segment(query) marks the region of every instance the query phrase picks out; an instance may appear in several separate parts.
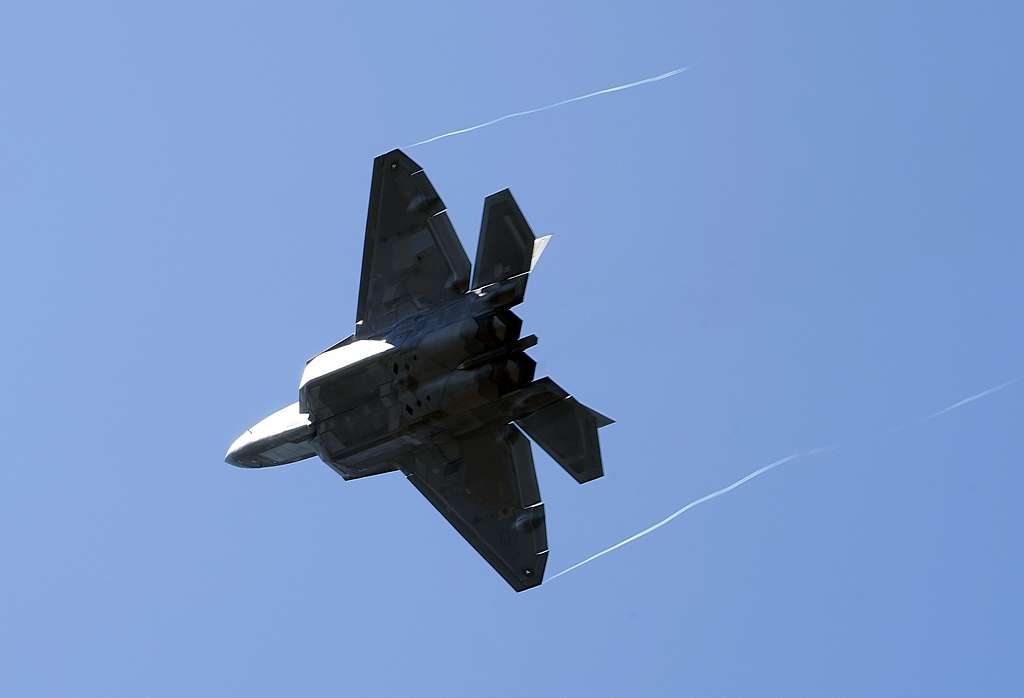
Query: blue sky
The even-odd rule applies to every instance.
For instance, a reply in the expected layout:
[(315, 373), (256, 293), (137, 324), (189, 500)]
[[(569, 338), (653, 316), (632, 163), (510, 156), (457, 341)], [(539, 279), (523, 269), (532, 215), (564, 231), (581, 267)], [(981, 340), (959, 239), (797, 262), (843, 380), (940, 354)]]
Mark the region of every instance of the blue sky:
[[(0, 692), (6, 695), (378, 695), (459, 696), (1016, 695), (1024, 691), (1017, 668), (1021, 611), (1021, 384), (897, 435), (883, 431), (1023, 373), (1020, 88), (1022, 10), (1014, 3), (895, 2), (663, 3), (619, 3), (17, 3), (0, 9), (0, 229), (3, 235), (0, 468)], [(535, 448), (548, 522), (552, 574), (644, 527), (687, 502), (795, 450), (842, 442), (844, 450), (787, 464), (635, 543), (526, 594), (515, 595), (403, 479), (395, 474), (346, 483), (317, 460), (254, 473), (223, 464), (224, 449), (241, 430), (293, 399), (304, 359), (352, 331), (371, 158), (384, 151), (449, 130), (700, 61), (695, 70), (668, 80), (410, 149), (440, 192), (472, 259), (483, 196), (510, 186), (536, 231), (555, 234), (521, 308), (540, 369), (618, 423), (602, 432), (607, 477), (580, 488)]]

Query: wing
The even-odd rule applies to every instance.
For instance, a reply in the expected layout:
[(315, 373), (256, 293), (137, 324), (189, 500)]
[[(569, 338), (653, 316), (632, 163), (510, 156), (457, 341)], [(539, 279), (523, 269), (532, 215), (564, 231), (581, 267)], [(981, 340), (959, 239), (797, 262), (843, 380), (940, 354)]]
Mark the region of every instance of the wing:
[(436, 439), (434, 448), (418, 452), (412, 465), (403, 469), (408, 478), (455, 528), (517, 592), (541, 584), (547, 557), (547, 544), (544, 511), (540, 498), (529, 441), (511, 424), (493, 424), (461, 437)]
[(400, 320), (446, 302), (468, 291), (470, 262), (445, 212), (445, 206), (422, 169), (399, 149), (375, 158), (374, 163), (366, 228), (357, 315), (356, 337), (371, 336), (384, 331)]

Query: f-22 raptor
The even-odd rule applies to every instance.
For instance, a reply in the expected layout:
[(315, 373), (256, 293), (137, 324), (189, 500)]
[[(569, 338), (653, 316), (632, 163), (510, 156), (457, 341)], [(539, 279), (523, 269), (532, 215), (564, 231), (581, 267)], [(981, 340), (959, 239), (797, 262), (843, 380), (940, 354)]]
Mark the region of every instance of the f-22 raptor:
[(536, 238), (508, 189), (486, 197), (473, 270), (441, 200), (422, 168), (398, 149), (374, 159), (355, 333), (307, 361), (299, 383), (298, 401), (265, 418), (236, 439), (226, 454), (227, 463), (251, 469), (279, 465), (317, 456), (347, 480), (399, 470), (517, 592), (542, 583), (548, 551), (545, 521), (530, 445), (525, 433), (581, 484), (603, 476), (598, 430), (613, 421), (584, 405), (549, 378), (534, 379), (536, 363), (525, 352), (537, 342), (536, 335), (521, 337), (522, 320), (510, 310), (523, 301), (528, 277), (551, 236)]

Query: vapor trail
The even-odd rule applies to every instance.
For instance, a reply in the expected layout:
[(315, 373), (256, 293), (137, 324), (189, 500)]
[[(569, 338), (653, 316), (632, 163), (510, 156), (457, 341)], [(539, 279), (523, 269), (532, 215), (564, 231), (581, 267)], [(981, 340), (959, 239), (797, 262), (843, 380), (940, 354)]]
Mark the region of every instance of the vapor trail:
[(754, 471), (733, 483), (693, 501), (651, 526), (591, 556), (552, 576), (549, 581), (565, 574), (619, 548), (632, 542), (662, 527), (692, 508), (729, 492), (747, 482), (783, 464), (798, 458), (805, 454), (795, 453), (773, 462)]
[(962, 399), (940, 410), (928, 415), (921, 420), (923, 421), (929, 421), (975, 401), (981, 399), (1006, 388), (1020, 381), (1023, 377), (1018, 377)]
[(528, 110), (511, 113), (479, 124), (441, 134), (412, 144), (406, 147), (414, 147), (449, 137), (466, 133), (490, 126), (506, 120), (533, 114), (587, 99), (636, 87), (641, 85), (660, 81), (677, 75), (692, 68), (692, 66), (685, 66), (662, 74), (632, 82), (592, 92)]
[[(825, 446), (792, 454), (761, 467), (748, 474), (731, 484), (703, 496), (685, 505), (660, 521), (637, 533), (559, 572), (548, 579), (549, 582), (554, 579), (570, 572), (659, 529), (696, 506), (728, 493), (746, 483), (784, 464), (803, 457), (809, 457), (827, 452), (839, 450), (840, 446)], [(1018, 377), (962, 399), (924, 417), (919, 422), (926, 422), (1002, 390), (1024, 379), (1024, 377)], [(890, 433), (895, 430), (890, 429), (882, 433)]]

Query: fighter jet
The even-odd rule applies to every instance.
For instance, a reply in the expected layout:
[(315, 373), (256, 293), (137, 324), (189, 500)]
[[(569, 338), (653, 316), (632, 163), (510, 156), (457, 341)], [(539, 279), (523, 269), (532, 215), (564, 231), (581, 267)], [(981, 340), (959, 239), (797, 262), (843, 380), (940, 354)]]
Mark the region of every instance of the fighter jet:
[(299, 382), (298, 401), (266, 417), (233, 441), (224, 460), (247, 469), (276, 466), (318, 456), (346, 480), (399, 470), (517, 592), (542, 583), (548, 551), (544, 512), (527, 435), (581, 484), (604, 475), (597, 430), (613, 421), (582, 404), (548, 377), (535, 379), (535, 362), (525, 352), (537, 343), (536, 335), (521, 337), (522, 320), (510, 310), (523, 301), (528, 278), (551, 236), (536, 238), (508, 189), (486, 197), (473, 270), (441, 200), (422, 168), (398, 149), (374, 159), (354, 333), (307, 361)]

